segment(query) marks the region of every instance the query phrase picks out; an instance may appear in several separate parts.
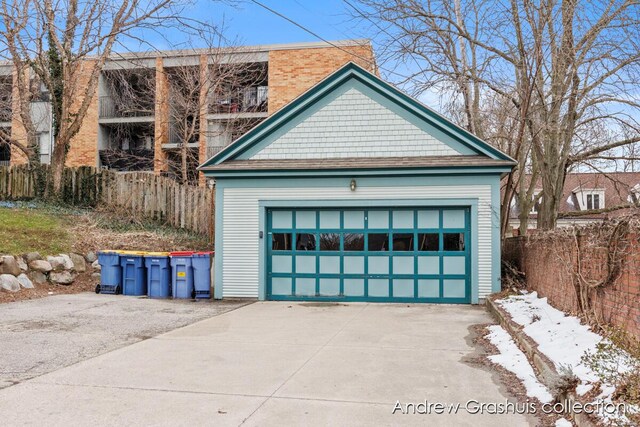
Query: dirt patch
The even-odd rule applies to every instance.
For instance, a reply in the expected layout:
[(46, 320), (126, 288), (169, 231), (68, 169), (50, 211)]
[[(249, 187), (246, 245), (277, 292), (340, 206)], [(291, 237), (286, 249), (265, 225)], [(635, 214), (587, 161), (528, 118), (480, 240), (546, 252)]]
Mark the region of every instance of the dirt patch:
[(22, 289), (17, 292), (0, 292), (0, 304), (4, 303), (36, 299), (53, 295), (72, 294), (83, 292), (93, 292), (99, 280), (91, 277), (91, 273), (81, 273), (71, 285), (60, 285), (48, 283), (39, 285), (34, 283), (34, 289)]
[(111, 213), (98, 210), (74, 217), (74, 224), (69, 233), (78, 237), (73, 244), (73, 250), (79, 253), (107, 249), (112, 249), (152, 251), (208, 250), (212, 250), (212, 246), (206, 237), (197, 235), (177, 229), (166, 227), (151, 223), (132, 222), (127, 219), (115, 217)]

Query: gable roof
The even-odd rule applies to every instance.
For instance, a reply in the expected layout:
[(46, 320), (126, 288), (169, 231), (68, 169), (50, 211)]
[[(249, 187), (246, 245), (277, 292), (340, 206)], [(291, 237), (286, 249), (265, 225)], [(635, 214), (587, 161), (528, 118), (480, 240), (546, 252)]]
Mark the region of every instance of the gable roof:
[[(249, 131), (197, 168), (212, 175), (218, 175), (219, 171), (226, 169), (225, 164), (234, 170), (241, 166), (246, 170), (252, 170), (251, 161), (242, 156), (286, 125), (348, 82), (358, 82), (417, 118), (445, 135), (478, 157), (478, 165), (470, 165), (466, 162), (459, 166), (483, 166), (479, 158), (483, 157), (495, 161), (492, 166), (499, 166), (508, 171), (516, 162), (506, 154), (488, 144), (469, 132), (412, 98), (355, 64), (350, 62), (332, 74)], [(386, 166), (393, 167), (392, 156)], [(243, 162), (233, 167), (229, 163)], [(424, 167), (429, 168), (429, 162), (425, 162)], [(376, 167), (385, 167), (383, 163)]]
[[(559, 213), (567, 213), (581, 211), (580, 207), (575, 197), (577, 193), (582, 191), (586, 192), (599, 190), (604, 192), (604, 200), (601, 200), (605, 208), (610, 208), (625, 205), (632, 203), (631, 195), (640, 189), (640, 172), (579, 172), (575, 173), (568, 173), (565, 178), (562, 197), (559, 207)], [(629, 209), (620, 209), (612, 212), (581, 215), (581, 219), (601, 219), (607, 217), (613, 217), (627, 213)], [(517, 218), (519, 213), (518, 205), (513, 205), (510, 211), (510, 218)], [(531, 179), (531, 175), (525, 175), (525, 181), (528, 186)], [(530, 213), (529, 217), (534, 219), (538, 216), (534, 213)], [(542, 188), (538, 178), (537, 188)]]

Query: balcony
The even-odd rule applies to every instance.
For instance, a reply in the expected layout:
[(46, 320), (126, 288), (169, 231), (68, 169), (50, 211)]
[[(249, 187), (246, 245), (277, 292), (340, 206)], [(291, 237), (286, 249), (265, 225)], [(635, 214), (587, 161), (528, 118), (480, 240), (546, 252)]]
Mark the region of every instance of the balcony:
[(122, 171), (152, 171), (154, 163), (154, 154), (153, 150), (145, 149), (130, 149), (128, 150), (116, 149), (99, 150), (100, 161), (103, 166), (113, 170)]
[[(182, 134), (178, 130), (173, 127), (170, 127), (169, 132), (169, 144), (174, 144), (178, 146), (181, 146), (183, 142)], [(193, 135), (190, 141), (187, 141), (187, 146), (193, 146), (197, 147), (199, 144), (199, 135), (195, 134), (197, 135)]]
[(99, 118), (112, 120), (113, 119), (128, 119), (123, 121), (131, 122), (136, 121), (153, 121), (154, 113), (154, 103), (140, 102), (133, 106), (127, 106), (118, 104), (112, 96), (99, 96)]
[(214, 95), (210, 103), (209, 114), (236, 115), (240, 115), (244, 113), (267, 113), (268, 109), (268, 86), (256, 86), (243, 88), (233, 89)]

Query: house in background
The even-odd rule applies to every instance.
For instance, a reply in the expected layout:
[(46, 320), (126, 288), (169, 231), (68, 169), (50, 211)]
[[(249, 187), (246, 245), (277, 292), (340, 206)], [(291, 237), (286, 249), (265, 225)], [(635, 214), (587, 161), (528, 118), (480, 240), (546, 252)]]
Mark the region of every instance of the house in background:
[[(240, 47), (231, 49), (174, 51), (116, 54), (106, 63), (92, 104), (79, 132), (71, 143), (67, 159), (67, 166), (86, 166), (107, 167), (119, 170), (146, 170), (167, 175), (174, 175), (180, 172), (179, 150), (186, 144), (190, 153), (191, 162), (187, 167), (195, 172), (195, 168), (249, 129), (259, 123), (328, 75), (348, 62), (353, 61), (375, 73), (375, 60), (370, 42), (366, 40), (347, 40), (328, 43), (302, 43)], [(171, 74), (185, 68), (192, 68), (197, 73), (225, 73), (234, 75), (208, 92), (199, 114), (189, 119), (199, 121), (200, 132), (187, 141), (183, 141), (169, 112), (172, 92), (179, 89), (171, 85)], [(8, 108), (0, 108), (0, 124), (15, 140), (24, 141), (26, 137), (17, 112), (11, 109), (11, 85), (1, 84), (12, 79), (12, 66), (0, 64), (0, 102), (7, 100)], [(40, 99), (34, 100), (32, 114), (36, 118), (42, 163), (48, 163), (51, 150), (51, 111), (46, 90)], [(16, 165), (27, 162), (25, 156), (15, 148), (9, 152), (0, 146), (0, 162)], [(125, 104), (122, 96), (125, 92), (128, 97)]]
[[(557, 222), (558, 227), (586, 224), (626, 214), (635, 207), (618, 209), (623, 206), (634, 205), (640, 207), (640, 172), (604, 172), (600, 173), (569, 173), (566, 177), (563, 192), (562, 202), (559, 209), (560, 214), (576, 213), (575, 216), (560, 217)], [(520, 224), (519, 217), (520, 211), (515, 201), (510, 212), (509, 224), (511, 229), (518, 229)], [(528, 229), (535, 229), (537, 225), (537, 217), (538, 201), (529, 214)], [(541, 192), (541, 188), (534, 191), (535, 196)], [(605, 212), (588, 212), (601, 210)]]
[(281, 109), (200, 166), (205, 175), (216, 180), (215, 298), (248, 297), (275, 300), (477, 303), (500, 289), (500, 179), (516, 165), (514, 160), (352, 62), (325, 79)]

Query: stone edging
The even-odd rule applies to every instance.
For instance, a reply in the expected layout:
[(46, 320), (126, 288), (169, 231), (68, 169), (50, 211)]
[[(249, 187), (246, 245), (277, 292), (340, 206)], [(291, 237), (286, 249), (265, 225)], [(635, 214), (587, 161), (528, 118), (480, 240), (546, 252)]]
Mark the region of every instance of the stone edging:
[(35, 251), (17, 256), (0, 254), (0, 292), (17, 292), (23, 289), (33, 289), (35, 284), (39, 285), (47, 283), (59, 285), (71, 285), (79, 274), (85, 273), (92, 274), (92, 278), (99, 278), (100, 272), (100, 266), (97, 260), (97, 256), (93, 251), (85, 255), (76, 253), (62, 254), (44, 257)]
[[(549, 389), (553, 389), (555, 384), (559, 382), (561, 378), (555, 367), (538, 349), (537, 345), (533, 344), (528, 336), (522, 331), (522, 327), (511, 320), (504, 312), (491, 298), (487, 298), (486, 303), (487, 310), (497, 319), (500, 324), (512, 337), (536, 369), (534, 370), (539, 381)], [(565, 413), (564, 415), (573, 420), (578, 427), (596, 427), (597, 425), (586, 415), (582, 413)], [(576, 395), (571, 392), (557, 397), (561, 400), (567, 400), (571, 402), (577, 401)]]

